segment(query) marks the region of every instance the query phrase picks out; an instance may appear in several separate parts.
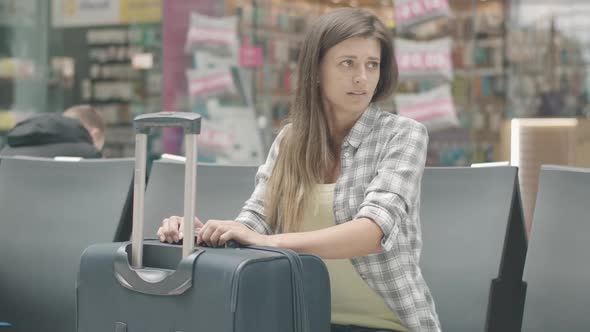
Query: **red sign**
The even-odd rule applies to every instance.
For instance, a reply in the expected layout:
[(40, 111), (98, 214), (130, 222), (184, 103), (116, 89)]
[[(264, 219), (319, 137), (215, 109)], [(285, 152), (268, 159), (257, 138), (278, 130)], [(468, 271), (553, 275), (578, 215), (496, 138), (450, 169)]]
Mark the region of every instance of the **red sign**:
[(263, 66), (263, 52), (261, 47), (257, 46), (247, 45), (243, 45), (240, 49), (240, 55), (239, 59), (240, 63), (240, 67), (255, 68)]
[(223, 132), (204, 126), (201, 132), (197, 137), (197, 142), (199, 146), (202, 150), (208, 154), (213, 154), (217, 151), (221, 151), (226, 152), (233, 146), (233, 141), (231, 137), (227, 134)]

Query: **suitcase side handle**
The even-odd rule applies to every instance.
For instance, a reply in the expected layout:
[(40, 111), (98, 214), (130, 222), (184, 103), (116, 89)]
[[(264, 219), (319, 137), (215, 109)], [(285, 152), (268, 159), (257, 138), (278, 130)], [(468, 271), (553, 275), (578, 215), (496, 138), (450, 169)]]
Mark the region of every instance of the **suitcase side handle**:
[(193, 267), (196, 260), (203, 251), (197, 250), (187, 257), (183, 257), (177, 266), (176, 270), (149, 268), (134, 268), (129, 263), (129, 243), (122, 245), (117, 251), (114, 264), (114, 275), (120, 285), (132, 291), (150, 295), (165, 296), (171, 296), (183, 294), (187, 290), (191, 288), (194, 281), (193, 271)]
[[(183, 127), (185, 136), (184, 142), (186, 153), (184, 191), (184, 220), (194, 220), (195, 216), (196, 185), (197, 175), (197, 136), (200, 132), (201, 120), (200, 114), (179, 112), (161, 112), (159, 113), (143, 114), (134, 118), (134, 126), (136, 133), (133, 206), (133, 221), (131, 241), (132, 245), (131, 259), (133, 268), (141, 268), (143, 264), (143, 251), (144, 203), (147, 151), (147, 137), (151, 128), (164, 127)], [(187, 257), (194, 252), (194, 241), (183, 241), (183, 257)], [(194, 234), (194, 225), (191, 221), (184, 224), (183, 234)]]

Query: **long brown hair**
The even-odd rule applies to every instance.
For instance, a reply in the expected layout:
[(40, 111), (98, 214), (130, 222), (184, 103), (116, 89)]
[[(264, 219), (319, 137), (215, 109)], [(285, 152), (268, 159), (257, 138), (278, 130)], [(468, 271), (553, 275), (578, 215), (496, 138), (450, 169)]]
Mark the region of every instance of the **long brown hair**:
[(327, 123), (322, 104), (322, 97), (318, 83), (320, 76), (320, 63), (328, 50), (339, 43), (351, 37), (375, 38), (380, 42), (381, 52), (380, 78), (371, 102), (387, 98), (394, 92), (397, 76), (397, 68), (394, 57), (391, 34), (378, 18), (368, 11), (360, 9), (344, 8), (334, 10), (319, 17), (308, 31), (300, 51), (296, 79), (296, 89), (288, 121), (292, 125), (282, 138), (274, 167), (268, 182), (265, 203), (266, 222), (277, 232), (294, 232), (300, 230), (304, 210), (309, 204), (306, 194), (311, 190), (314, 184), (323, 183), (337, 157), (330, 146), (330, 138)]

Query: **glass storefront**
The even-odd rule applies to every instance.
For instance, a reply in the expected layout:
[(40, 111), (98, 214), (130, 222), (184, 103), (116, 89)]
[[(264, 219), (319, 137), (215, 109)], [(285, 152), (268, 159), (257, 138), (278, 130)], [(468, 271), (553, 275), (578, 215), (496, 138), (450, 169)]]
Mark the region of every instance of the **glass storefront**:
[[(160, 111), (191, 111), (203, 114), (203, 132), (200, 138), (200, 161), (224, 164), (258, 164), (262, 162), (273, 138), (288, 113), (299, 47), (306, 28), (314, 18), (331, 9), (346, 6), (364, 7), (375, 12), (394, 33), (394, 43), (400, 74), (399, 89), (394, 97), (381, 103), (383, 108), (421, 121), (427, 126), (431, 137), (428, 158), (428, 166), (462, 166), (485, 162), (510, 160), (511, 120), (515, 118), (578, 118), (573, 159), (566, 163), (589, 167), (587, 119), (590, 115), (588, 60), (590, 56), (590, 35), (585, 18), (590, 6), (582, 1), (502, 0), (297, 0), (1, 0), (0, 8), (0, 145), (4, 144), (4, 134), (18, 121), (41, 112), (59, 112), (72, 105), (89, 104), (99, 110), (108, 125), (104, 157), (132, 156), (134, 143), (131, 121), (136, 114)], [(151, 141), (152, 153), (182, 154), (182, 140), (179, 131), (166, 130)]]

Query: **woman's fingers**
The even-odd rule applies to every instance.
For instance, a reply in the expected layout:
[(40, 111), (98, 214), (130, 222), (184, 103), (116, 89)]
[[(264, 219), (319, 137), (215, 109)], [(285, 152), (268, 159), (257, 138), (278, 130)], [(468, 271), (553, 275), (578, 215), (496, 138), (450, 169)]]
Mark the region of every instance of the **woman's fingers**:
[[(240, 224), (230, 220), (210, 220), (204, 224), (196, 217), (194, 221), (195, 228), (198, 232), (197, 239), (197, 245), (204, 243), (209, 246), (214, 247), (221, 246), (231, 239), (236, 236)], [(174, 243), (184, 238), (183, 228), (184, 218), (176, 216), (172, 216), (163, 220), (162, 225), (157, 231), (157, 235), (160, 241), (163, 242)]]
[(209, 221), (204, 226), (201, 230), (198, 235), (198, 244), (205, 242), (204, 243), (209, 246), (212, 246), (210, 239), (212, 234), (215, 230), (215, 226), (213, 222)]
[(220, 246), (220, 238), (225, 232), (225, 228), (222, 226), (218, 226), (214, 232), (212, 234), (210, 238), (210, 242), (212, 245), (212, 246), (216, 247)]
[(200, 220), (199, 218), (195, 217), (195, 228), (202, 228), (204, 225)]
[(229, 240), (233, 240), (235, 236), (233, 230), (228, 230), (230, 231), (224, 232), (219, 238), (219, 242), (218, 240), (219, 246), (224, 246)]
[(165, 237), (163, 233), (163, 228), (161, 225), (158, 230), (156, 235), (157, 235), (158, 238), (160, 242), (165, 242)]
[(170, 233), (173, 242), (178, 242), (180, 239), (180, 230), (182, 229), (183, 225), (183, 217), (174, 216), (170, 218), (170, 221), (169, 226), (171, 230), (171, 235)]
[(236, 226), (234, 224), (232, 221), (216, 220), (209, 220), (201, 230), (198, 237), (198, 244), (203, 242), (210, 246), (215, 247), (222, 245), (223, 243), (220, 242), (220, 237), (225, 233), (229, 231)]
[(172, 217), (164, 219), (160, 228), (157, 233), (160, 241), (169, 243), (178, 242), (179, 238), (179, 228), (182, 222), (182, 218), (172, 216)]

